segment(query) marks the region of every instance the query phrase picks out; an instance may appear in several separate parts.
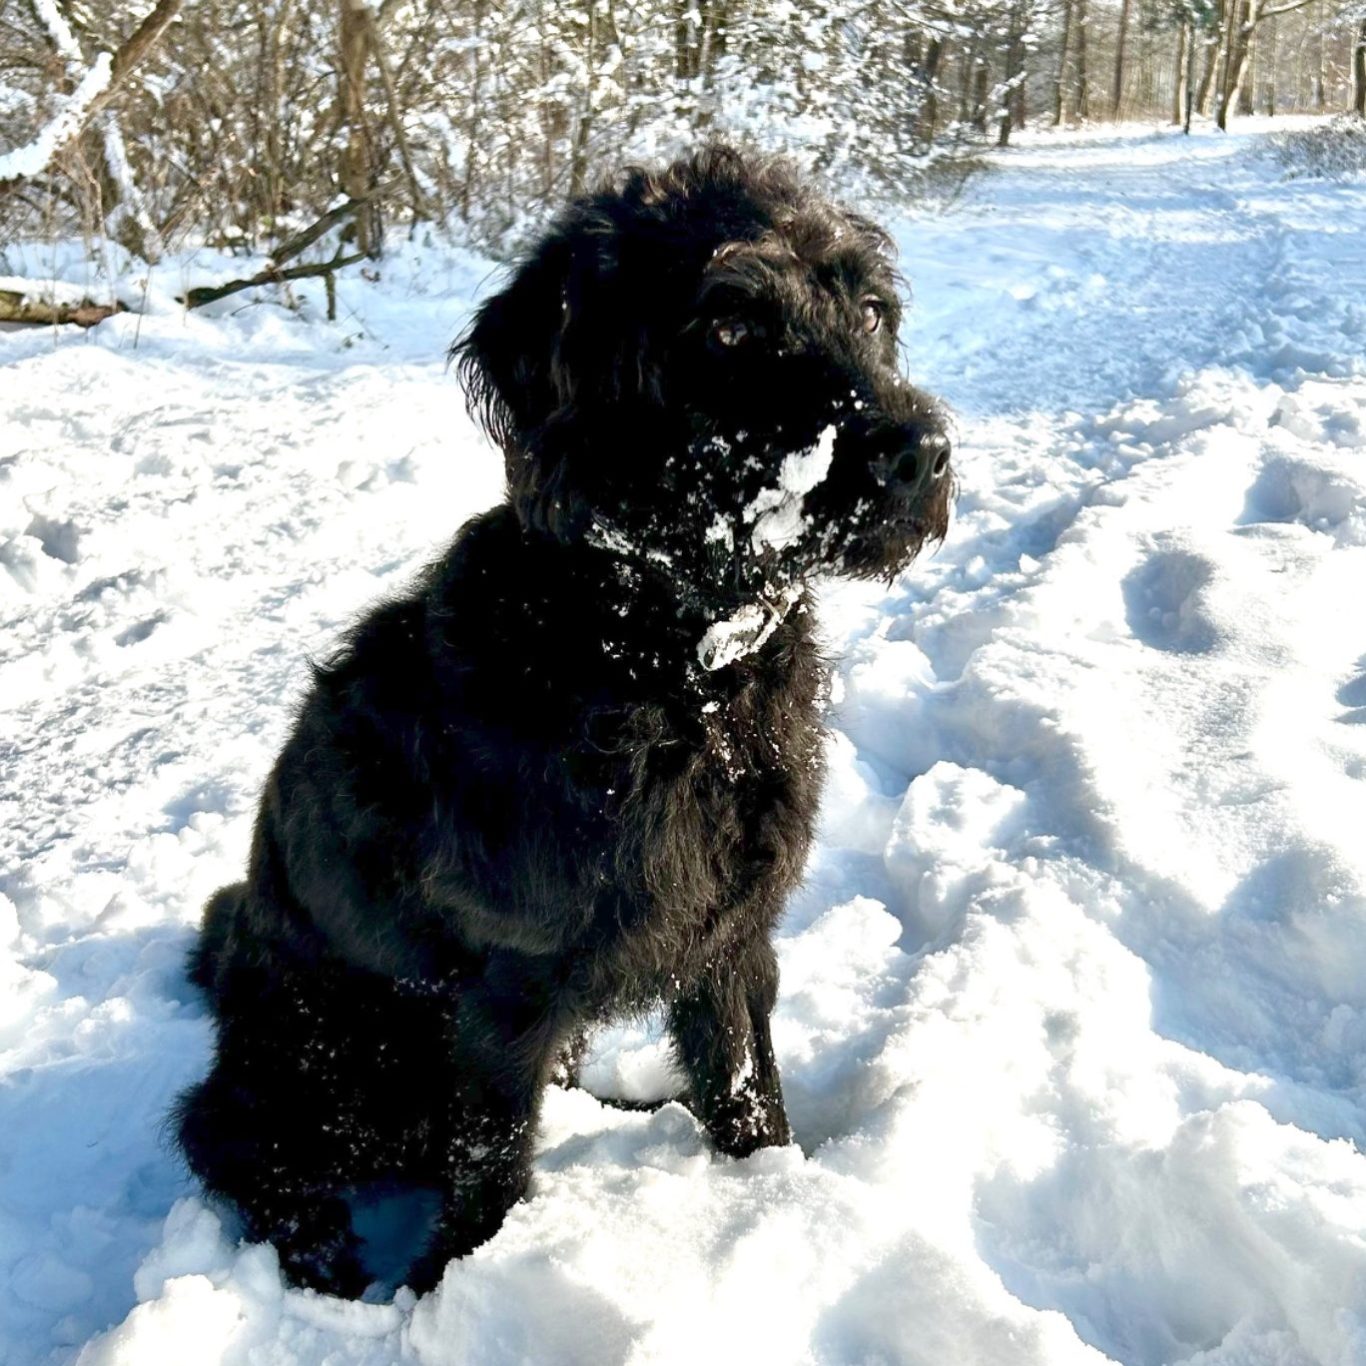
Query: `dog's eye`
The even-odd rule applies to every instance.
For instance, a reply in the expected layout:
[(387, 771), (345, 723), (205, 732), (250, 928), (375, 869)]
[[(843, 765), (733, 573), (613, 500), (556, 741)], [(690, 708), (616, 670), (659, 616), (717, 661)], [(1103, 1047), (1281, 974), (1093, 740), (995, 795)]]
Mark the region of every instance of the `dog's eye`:
[(869, 335), (876, 333), (880, 330), (886, 310), (886, 306), (881, 300), (874, 297), (870, 297), (861, 300), (861, 308), (862, 330)]
[(740, 346), (752, 336), (752, 330), (746, 322), (738, 318), (731, 317), (717, 320), (711, 325), (710, 338), (720, 347), (729, 349)]

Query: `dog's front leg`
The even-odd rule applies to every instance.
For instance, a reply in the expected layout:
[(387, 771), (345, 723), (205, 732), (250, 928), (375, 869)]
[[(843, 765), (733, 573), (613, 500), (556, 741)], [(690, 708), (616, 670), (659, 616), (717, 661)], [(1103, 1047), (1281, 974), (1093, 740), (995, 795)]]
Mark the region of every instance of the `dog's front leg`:
[(761, 1147), (786, 1145), (791, 1137), (784, 1109), (778, 1069), (772, 1046), (769, 1020), (777, 995), (778, 971), (771, 947), (765, 938), (713, 963), (670, 1006), (670, 1028), (677, 1056), (689, 1080), (693, 1102), (717, 1149), (732, 1156), (743, 1156)]
[(485, 1102), (481, 1112), (457, 1117), (458, 1131), (450, 1138), (444, 1157), (442, 1204), (430, 1242), (406, 1278), (410, 1287), (421, 1294), (438, 1284), (449, 1261), (464, 1256), (496, 1234), (511, 1207), (528, 1192), (537, 1115), (533, 1107)]

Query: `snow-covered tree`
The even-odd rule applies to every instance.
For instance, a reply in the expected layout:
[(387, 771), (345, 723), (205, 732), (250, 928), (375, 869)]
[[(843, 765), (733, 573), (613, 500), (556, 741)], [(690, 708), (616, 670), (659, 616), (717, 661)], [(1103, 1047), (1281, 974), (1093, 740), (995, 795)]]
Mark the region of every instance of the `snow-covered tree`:
[(495, 253), (511, 250), (548, 209), (624, 158), (657, 158), (718, 134), (793, 153), (848, 198), (906, 194), (978, 147), (1002, 141), (1039, 113), (1066, 124), (1098, 115), (1181, 116), (1188, 86), (1192, 108), (1226, 118), (1239, 103), (1283, 110), (1362, 106), (1362, 0), (635, 0), (201, 0), (175, 14), (176, 0), (0, 0), (0, 232), (18, 238), (68, 232), (107, 233), (149, 259), (168, 241), (270, 252), (346, 201), (345, 230), (362, 252), (377, 253), (388, 229), (428, 221)]

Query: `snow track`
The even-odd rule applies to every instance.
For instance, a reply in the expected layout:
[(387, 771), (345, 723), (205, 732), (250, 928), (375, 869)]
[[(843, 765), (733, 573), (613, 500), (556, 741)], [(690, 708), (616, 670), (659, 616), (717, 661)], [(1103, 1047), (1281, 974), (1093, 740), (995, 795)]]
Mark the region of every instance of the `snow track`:
[[(270, 1248), (242, 1248), (159, 1147), (157, 1125), (174, 1090), (203, 1069), (209, 1036), (180, 961), (205, 893), (241, 868), (256, 789), (283, 735), (305, 668), (360, 606), (403, 582), (467, 514), (498, 496), (498, 469), (467, 428), (436, 356), (460, 306), (386, 286), (355, 295), (377, 343), (340, 353), (331, 329), (246, 315), (194, 323), (112, 319), (83, 344), (11, 333), (0, 339), (11, 417), (0, 438), (0, 1362), (173, 1363), (689, 1362), (1359, 1366), (1366, 1361), (1366, 457), (1366, 186), (1278, 182), (1247, 139), (1128, 134), (1028, 141), (979, 179), (951, 217), (902, 224), (903, 263), (919, 301), (906, 333), (911, 371), (958, 410), (961, 494), (951, 539), (890, 590), (842, 585), (824, 595), (828, 635), (843, 651), (822, 839), (783, 929), (776, 1037), (798, 1147), (723, 1161), (679, 1106), (632, 1114), (559, 1089), (548, 1098), (534, 1197), (422, 1302), (344, 1304), (282, 1289)], [(600, 1094), (659, 1096), (670, 1084), (657, 1030), (625, 1024), (600, 1038), (585, 1080)], [(371, 1210), (377, 1241), (404, 1245), (402, 1205)]]

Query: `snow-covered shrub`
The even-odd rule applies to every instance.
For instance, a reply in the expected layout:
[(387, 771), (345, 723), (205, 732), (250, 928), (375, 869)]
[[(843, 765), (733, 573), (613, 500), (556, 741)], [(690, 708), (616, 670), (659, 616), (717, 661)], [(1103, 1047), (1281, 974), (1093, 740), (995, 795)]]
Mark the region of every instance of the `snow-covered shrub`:
[(1271, 135), (1270, 142), (1273, 154), (1288, 178), (1313, 177), (1338, 179), (1366, 172), (1366, 120), (1348, 114), (1321, 126)]
[[(1011, 71), (1023, 60), (1022, 36), (1045, 1), (954, 0), (956, 43), (943, 40), (937, 10), (874, 0), (846, 9), (811, 0), (751, 0), (744, 4), (487, 3), (450, 6), (431, 0), (394, 0), (358, 8), (331, 0), (203, 0), (187, 6), (98, 119), (30, 179), (0, 184), (0, 239), (43, 239), (104, 231), (145, 260), (199, 242), (244, 255), (268, 252), (346, 197), (375, 196), (356, 223), (361, 248), (370, 252), (394, 228), (433, 222), (484, 252), (505, 257), (537, 229), (551, 209), (624, 160), (656, 160), (693, 149), (709, 136), (790, 154), (848, 201), (873, 203), (961, 186), (957, 163), (997, 137)], [(0, 150), (42, 145), (86, 70), (127, 39), (138, 15), (126, 0), (90, 0), (69, 14), (50, 5), (4, 10), (0, 28)], [(351, 83), (344, 68), (348, 16), (360, 13), (363, 31)]]

